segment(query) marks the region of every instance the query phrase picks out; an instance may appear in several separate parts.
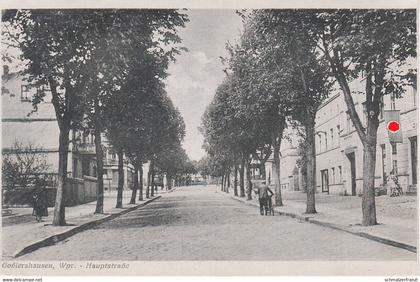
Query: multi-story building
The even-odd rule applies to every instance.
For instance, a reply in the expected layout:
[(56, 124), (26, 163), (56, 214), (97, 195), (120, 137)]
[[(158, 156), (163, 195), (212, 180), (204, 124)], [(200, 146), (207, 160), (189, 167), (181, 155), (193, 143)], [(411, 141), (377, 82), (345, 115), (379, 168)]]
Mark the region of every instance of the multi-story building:
[[(293, 137), (288, 140), (284, 139), (281, 144), (280, 151), (280, 180), (281, 188), (294, 191), (301, 190), (301, 186), (299, 174), (299, 169), (297, 163), (299, 158), (298, 151), (298, 138), (292, 134), (293, 129), (288, 129), (286, 134)], [(270, 185), (274, 184), (273, 179), (273, 160), (272, 155), (269, 160), (265, 163), (267, 183)]]
[[(316, 118), (316, 172), (317, 192), (329, 193), (343, 195), (358, 195), (362, 194), (363, 178), (363, 146), (347, 111), (347, 107), (340, 89), (336, 89), (323, 104), (318, 111)], [(378, 129), (375, 176), (375, 187), (389, 188), (396, 185), (390, 176), (393, 169), (404, 192), (411, 191), (416, 191), (417, 179), (417, 93), (415, 88), (406, 86), (404, 95), (398, 99), (392, 95), (388, 95), (383, 98), (380, 116), (380, 124)], [(291, 135), (291, 141), (283, 141), (280, 153), (280, 164), (281, 185), (283, 189), (296, 190), (302, 190), (302, 180), (296, 162), (299, 158), (296, 147), (298, 142), (298, 137)], [(401, 130), (403, 138), (402, 143), (390, 143), (383, 113), (388, 110), (399, 110)], [(365, 104), (364, 105), (365, 95), (355, 95), (353, 97), (358, 114), (364, 126), (366, 126)], [(353, 82), (350, 88), (355, 92), (364, 92), (361, 79)], [(272, 182), (272, 159), (266, 164), (267, 180)]]
[[(19, 72), (9, 73), (8, 68), (3, 68), (1, 96), (2, 94), (2, 151), (3, 153), (13, 150), (13, 144), (17, 141), (25, 145), (31, 144), (37, 148), (36, 153), (41, 153), (46, 156), (46, 160), (50, 168), (46, 173), (57, 174), (58, 170), (58, 150), (59, 130), (55, 113), (54, 108), (51, 102), (51, 92), (46, 88), (36, 87), (28, 83)], [(97, 177), (94, 137), (91, 132), (71, 131), (68, 158), (68, 177), (78, 179), (82, 179), (86, 176), (93, 178)], [(116, 154), (112, 152), (112, 148), (107, 143), (104, 137), (105, 156), (104, 163), (104, 171), (105, 189), (116, 189), (118, 180), (117, 163)], [(126, 159), (124, 162), (125, 188), (131, 188), (133, 180), (133, 167)], [(32, 97), (38, 91), (45, 91), (45, 100), (38, 105), (38, 110), (33, 113)]]
[[(319, 110), (316, 119), (316, 155), (317, 183), (321, 192), (345, 195), (358, 195), (362, 193), (363, 179), (363, 146), (348, 113), (343, 94), (335, 92), (322, 106)], [(417, 185), (417, 93), (415, 88), (407, 87), (403, 96), (398, 99), (392, 95), (385, 96), (382, 103), (377, 140), (375, 178), (375, 187), (387, 187), (397, 185), (390, 177), (391, 171), (395, 170), (399, 183), (405, 193)], [(401, 130), (403, 138), (402, 143), (390, 143), (384, 115), (387, 110), (399, 110)], [(355, 106), (364, 126), (367, 121), (364, 101), (365, 95), (353, 95)], [(363, 91), (361, 81), (355, 81), (352, 85), (352, 91)]]
[[(30, 144), (38, 148), (38, 152), (44, 154), (51, 169), (49, 172), (53, 173), (57, 173), (58, 169), (58, 149), (59, 131), (53, 105), (52, 106), (50, 92), (46, 91), (45, 101), (38, 105), (38, 110), (32, 113), (33, 108), (32, 103), (32, 95), (38, 91), (44, 90), (35, 87), (26, 82), (19, 73), (9, 73), (7, 67), (4, 67), (2, 78), (2, 153), (12, 150), (16, 141), (21, 143), (25, 146)], [(68, 156), (70, 173), (72, 168), (73, 156), (71, 149)]]

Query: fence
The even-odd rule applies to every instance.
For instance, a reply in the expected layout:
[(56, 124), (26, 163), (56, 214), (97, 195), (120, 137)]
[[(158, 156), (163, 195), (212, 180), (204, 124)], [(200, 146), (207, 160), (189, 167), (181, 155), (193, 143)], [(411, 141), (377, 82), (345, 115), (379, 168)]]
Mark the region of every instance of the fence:
[[(89, 202), (96, 200), (97, 186), (97, 182), (96, 178), (85, 175), (83, 179), (75, 178), (67, 178), (64, 192), (65, 206), (73, 206)], [(3, 195), (2, 199), (3, 203), (3, 208), (14, 206), (22, 207), (25, 206), (32, 206), (32, 196), (35, 189), (30, 187), (19, 187), (12, 189), (5, 189), (3, 186)], [(45, 190), (45, 195), (47, 199), (47, 203), (49, 207), (53, 207), (55, 203), (56, 191), (56, 187), (47, 187)]]

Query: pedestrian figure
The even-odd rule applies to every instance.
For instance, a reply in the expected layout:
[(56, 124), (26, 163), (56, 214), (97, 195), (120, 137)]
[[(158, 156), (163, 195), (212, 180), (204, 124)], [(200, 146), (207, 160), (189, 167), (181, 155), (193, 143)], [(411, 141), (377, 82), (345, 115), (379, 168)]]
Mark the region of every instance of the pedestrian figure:
[[(264, 215), (264, 207), (269, 204), (268, 203), (267, 201), (271, 199), (269, 198), (274, 195), (274, 194), (270, 188), (267, 186), (265, 181), (262, 181), (262, 183), (256, 186), (257, 189), (253, 189), (254, 193), (258, 194), (259, 200), (260, 210), (260, 214), (263, 215)], [(270, 196), (269, 194), (270, 192)]]
[(48, 216), (48, 209), (46, 201), (46, 197), (45, 192), (46, 192), (44, 182), (41, 180), (42, 181), (38, 181), (35, 183), (36, 187), (32, 197), (33, 203), (33, 211), (32, 215), (34, 215), (35, 216), (37, 221), (40, 222), (42, 221), (42, 216)]

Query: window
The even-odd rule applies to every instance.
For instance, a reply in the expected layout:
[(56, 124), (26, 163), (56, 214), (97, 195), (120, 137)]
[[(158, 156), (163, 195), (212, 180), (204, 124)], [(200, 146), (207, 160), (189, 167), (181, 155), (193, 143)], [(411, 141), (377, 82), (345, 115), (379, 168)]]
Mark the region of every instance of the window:
[(395, 98), (396, 98), (394, 93), (393, 95), (392, 93), (391, 98), (391, 110), (395, 110)]
[(340, 146), (340, 136), (341, 132), (340, 129), (340, 125), (337, 125), (337, 138), (338, 142), (337, 140), (338, 146)]
[(331, 146), (334, 147), (334, 135), (333, 128), (330, 129), (331, 142)]
[(78, 162), (76, 158), (74, 158), (73, 161), (73, 166), (72, 171), (73, 169), (73, 175), (71, 175), (75, 178), (77, 178), (78, 174), (77, 175), (78, 165), (77, 166)]
[(24, 102), (29, 102), (31, 101), (31, 97), (30, 90), (31, 86), (29, 85), (21, 85), (21, 101)]
[(386, 161), (386, 148), (385, 144), (383, 144), (381, 145), (382, 157), (382, 167), (383, 183), (384, 185), (387, 184), (387, 179), (386, 166), (387, 168)]
[(384, 115), (384, 104), (383, 97), (382, 95), (380, 102), (380, 109), (379, 118), (382, 119), (383, 119)]
[(392, 154), (395, 155), (397, 154), (397, 148), (396, 143), (391, 143), (392, 145)]
[(32, 98), (35, 94), (45, 92), (50, 91), (50, 89), (44, 86), (37, 86), (29, 84), (25, 84), (27, 85), (21, 85), (21, 101), (24, 102), (31, 102), (32, 100)]
[(335, 168), (330, 169), (332, 170), (332, 184), (335, 184)]
[(338, 178), (340, 184), (341, 182), (342, 184), (342, 167), (340, 166), (338, 166), (339, 180)]
[(394, 175), (398, 175), (398, 164), (397, 160), (394, 159), (393, 162), (393, 169)]
[(84, 158), (83, 160), (82, 158), (82, 173), (83, 177), (85, 175), (89, 176), (90, 174), (90, 163), (89, 159)]
[(318, 135), (319, 141), (319, 150), (321, 153), (322, 149), (322, 140), (320, 135)]
[(323, 133), (326, 135), (324, 135), (325, 141), (325, 150), (328, 150), (328, 141), (327, 132)]
[(363, 125), (365, 125), (366, 127), (368, 118), (367, 113), (367, 106), (366, 102), (364, 102), (362, 103), (363, 111)]
[(392, 165), (392, 169), (395, 175), (399, 174), (398, 173), (398, 169), (397, 154), (397, 148), (396, 143), (392, 143), (392, 156), (393, 154), (392, 158), (393, 160)]
[(347, 131), (350, 132), (352, 128), (352, 124), (351, 119), (349, 114), (347, 112)]

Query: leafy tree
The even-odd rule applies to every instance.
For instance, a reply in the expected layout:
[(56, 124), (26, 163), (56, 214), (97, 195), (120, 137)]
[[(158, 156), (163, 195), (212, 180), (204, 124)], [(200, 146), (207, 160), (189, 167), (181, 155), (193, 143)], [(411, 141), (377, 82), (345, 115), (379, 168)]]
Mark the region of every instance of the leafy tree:
[(244, 31), (240, 43), (231, 53), (230, 68), (239, 78), (239, 85), (244, 114), (249, 118), (246, 122), (254, 143), (250, 147), (255, 159), (260, 160), (260, 166), (263, 167), (265, 162), (271, 154), (273, 149), (274, 161), (273, 170), (274, 182), (276, 186), (276, 205), (282, 205), (282, 200), (280, 186), (280, 165), (279, 152), (284, 130), (286, 126), (286, 117), (289, 113), (291, 96), (290, 79), (290, 72), (287, 58), (284, 54), (284, 49), (278, 47), (283, 45), (282, 38), (274, 36), (268, 29), (272, 27), (269, 23), (263, 21), (265, 15), (264, 10), (241, 14), (244, 20)]
[[(154, 44), (148, 46), (148, 50), (159, 55), (161, 63), (166, 64), (167, 58), (172, 59), (180, 50), (177, 46), (168, 46), (173, 43), (179, 43), (180, 39), (176, 33), (176, 27), (184, 25), (187, 20), (186, 16), (175, 11), (169, 10), (50, 10), (7, 10), (2, 15), (3, 20), (15, 33), (7, 32), (14, 40), (22, 52), (22, 57), (27, 63), (26, 73), (30, 75), (30, 80), (35, 80), (37, 84), (49, 84), (52, 94), (52, 103), (55, 109), (60, 132), (59, 149), (59, 170), (58, 185), (53, 224), (58, 225), (65, 225), (65, 211), (63, 197), (63, 189), (67, 173), (67, 161), (69, 137), (69, 130), (77, 128), (84, 115), (86, 102), (91, 100), (86, 98), (87, 84), (98, 72), (92, 72), (92, 57), (98, 58), (95, 52), (99, 50), (103, 51), (99, 43), (106, 43), (111, 28), (114, 33), (110, 38), (122, 40), (113, 41), (126, 46), (131, 43), (138, 44), (140, 31), (149, 31), (149, 40), (144, 42), (150, 42), (150, 38), (154, 38)], [(116, 54), (107, 49), (107, 58), (118, 58), (122, 61), (133, 62), (133, 56), (126, 58), (125, 48), (120, 48)], [(43, 100), (45, 93), (39, 93), (32, 98), (35, 110), (38, 103)], [(98, 201), (98, 211), (102, 210)], [(114, 64), (108, 64), (108, 70)], [(123, 77), (126, 72), (120, 70)], [(101, 159), (99, 151), (97, 159)], [(98, 196), (102, 195), (99, 188)], [(122, 64), (115, 64), (117, 68)], [(114, 77), (110, 81), (115, 82)], [(95, 87), (93, 91), (99, 90)]]
[[(168, 188), (171, 188), (172, 177), (181, 172), (188, 157), (182, 148), (181, 143), (185, 135), (185, 124), (182, 117), (177, 109), (173, 105), (171, 100), (167, 97), (166, 93), (162, 93), (162, 107), (160, 112), (156, 111), (155, 114), (158, 114), (157, 119), (158, 123), (155, 123), (152, 136), (152, 150), (151, 148), (153, 165), (151, 170), (153, 178), (154, 174), (154, 167), (155, 163), (162, 173), (166, 173), (167, 178)], [(152, 190), (152, 196), (153, 194), (153, 188)]]
[[(99, 28), (104, 28), (104, 31), (99, 33), (99, 43), (95, 53), (99, 55), (94, 58), (96, 70), (92, 80), (93, 86), (97, 85), (96, 91), (92, 91), (92, 118), (94, 122), (97, 153), (98, 171), (103, 169), (100, 136), (104, 126), (101, 121), (105, 116), (100, 113), (107, 110), (107, 95), (112, 97), (112, 93), (119, 92), (122, 88), (133, 93), (141, 93), (157, 86), (158, 80), (166, 77), (166, 71), (169, 60), (174, 60), (174, 55), (183, 49), (176, 45), (180, 42), (177, 32), (176, 27), (183, 26), (187, 20), (186, 16), (175, 10), (101, 10), (103, 20)], [(97, 212), (103, 205), (103, 189), (98, 189), (98, 195)], [(135, 166), (139, 168), (141, 161), (136, 157)], [(142, 103), (138, 98), (133, 104)], [(141, 125), (132, 124), (134, 128)], [(137, 175), (138, 169), (134, 169)], [(134, 185), (138, 184), (135, 179)], [(135, 111), (140, 109), (132, 109)]]
[(3, 150), (2, 173), (2, 181), (5, 188), (12, 189), (18, 187), (22, 187), (26, 188), (35, 184), (37, 180), (44, 174), (49, 172), (51, 168), (46, 159), (46, 154), (42, 153), (43, 149), (34, 145), (31, 143), (24, 144), (15, 140), (12, 147), (7, 151)]
[[(11, 27), (2, 30), (3, 35), (12, 38), (22, 53), (22, 58), (26, 63), (26, 69), (24, 74), (29, 76), (29, 81), (37, 85), (49, 85), (52, 96), (51, 102), (54, 107), (59, 129), (59, 156), (58, 183), (54, 214), (53, 225), (65, 225), (65, 210), (63, 196), (63, 190), (67, 175), (67, 165), (69, 138), (69, 131), (78, 127), (83, 117), (84, 109), (84, 91), (89, 77), (88, 64), (90, 57), (90, 51), (93, 47), (92, 43), (88, 40), (92, 25), (90, 12), (86, 10), (41, 10), (7, 10), (2, 13), (2, 19), (5, 27)], [(35, 111), (38, 104), (45, 98), (45, 92), (37, 92), (33, 98), (33, 105)]]
[[(215, 96), (212, 102), (207, 108), (202, 118), (202, 122), (201, 131), (204, 137), (204, 147), (212, 160), (214, 169), (213, 173), (222, 178), (222, 183), (221, 187), (224, 192), (226, 179), (227, 172), (233, 161), (238, 161), (233, 157), (240, 155), (243, 151), (239, 142), (245, 138), (238, 133), (241, 120), (235, 115), (236, 111), (234, 104), (235, 97), (231, 83), (232, 77), (228, 76), (224, 82), (217, 88)], [(245, 196), (244, 181), (244, 165), (242, 165), (240, 171), (241, 177), (240, 194), (241, 198)], [(245, 134), (245, 130), (241, 133)]]
[(315, 202), (316, 179), (315, 140), (315, 119), (318, 109), (328, 96), (331, 84), (328, 78), (328, 66), (326, 61), (322, 59), (317, 48), (317, 44), (312, 40), (307, 26), (314, 24), (315, 18), (306, 11), (296, 10), (266, 10), (258, 14), (258, 19), (264, 27), (267, 36), (276, 37), (271, 44), (282, 50), (283, 54), (283, 62), (287, 63), (290, 81), (289, 86), (292, 93), (291, 118), (298, 121), (304, 128), (304, 132), (303, 137), (306, 144), (307, 162), (306, 167), (307, 204), (306, 213), (316, 213)]
[[(362, 203), (363, 225), (377, 225), (374, 188), (376, 153), (377, 132), (379, 124), (379, 117), (383, 96), (391, 94), (399, 97), (404, 94), (404, 86), (413, 82), (412, 78), (416, 76), (416, 68), (409, 68), (409, 61), (416, 59), (416, 10), (333, 10), (335, 11), (317, 11), (318, 24), (311, 27), (314, 41), (318, 42), (319, 46), (330, 65), (330, 71), (342, 90), (348, 110), (349, 115), (363, 146), (363, 198)], [(351, 82), (363, 76), (365, 91), (361, 94), (365, 96), (367, 125), (364, 126), (356, 109), (353, 97), (356, 93), (351, 90)]]
[(184, 149), (179, 145), (173, 146), (167, 146), (165, 149), (158, 153), (157, 160), (157, 165), (161, 172), (166, 174), (167, 188), (168, 190), (172, 189), (172, 179), (178, 175), (186, 174), (189, 173), (188, 162), (188, 157)]

